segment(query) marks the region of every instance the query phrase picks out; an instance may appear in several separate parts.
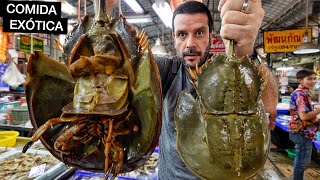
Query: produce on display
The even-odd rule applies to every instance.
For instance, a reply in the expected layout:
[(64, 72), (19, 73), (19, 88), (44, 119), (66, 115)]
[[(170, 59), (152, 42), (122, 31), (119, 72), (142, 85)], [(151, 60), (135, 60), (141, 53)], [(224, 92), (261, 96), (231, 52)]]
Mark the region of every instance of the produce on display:
[(51, 155), (49, 154), (39, 154), (27, 153), (21, 154), (21, 152), (17, 153), (13, 153), (13, 155), (5, 159), (0, 160), (0, 165), (1, 169), (0, 174), (0, 179), (3, 180), (28, 179), (29, 174), (31, 169), (32, 168), (39, 165), (46, 164), (45, 167), (45, 171), (48, 170), (58, 163), (59, 161)]
[[(150, 156), (150, 157), (145, 163), (144, 165), (135, 170), (125, 173), (120, 174), (115, 178), (121, 180), (127, 179), (134, 180), (153, 179), (158, 179), (157, 170), (157, 166), (159, 154), (155, 152)], [(83, 170), (76, 170), (73, 177), (76, 179), (81, 180), (91, 180), (95, 179), (96, 180), (105, 179), (104, 174), (85, 171)]]
[(31, 121), (36, 131), (32, 137), (32, 141), (24, 146), (24, 153), (39, 137), (43, 144), (54, 156), (67, 165), (86, 170), (111, 174), (113, 179), (117, 174), (131, 171), (143, 165), (153, 152), (157, 144), (161, 126), (161, 115), (162, 103), (160, 78), (157, 66), (149, 49), (149, 44), (144, 31), (140, 32), (126, 21), (125, 16), (110, 18), (104, 14), (105, 0), (94, 0), (95, 18), (86, 16), (79, 22), (69, 34), (63, 48), (63, 58), (66, 65), (58, 62), (38, 51), (31, 55), (27, 65), (28, 80), (26, 90), (26, 94)]
[(269, 151), (270, 137), (269, 126), (266, 113), (261, 98), (261, 91), (263, 87), (263, 81), (256, 67), (247, 56), (240, 59), (236, 59), (233, 53), (233, 45), (231, 45), (227, 59), (220, 55), (214, 56), (199, 68), (196, 69), (196, 73), (189, 72), (193, 78), (191, 81), (197, 93), (197, 98), (195, 98), (186, 90), (181, 93), (178, 100), (175, 115), (175, 119), (177, 134), (177, 149), (182, 159), (190, 170), (202, 178), (207, 179), (244, 179), (252, 177), (259, 172), (264, 165)]

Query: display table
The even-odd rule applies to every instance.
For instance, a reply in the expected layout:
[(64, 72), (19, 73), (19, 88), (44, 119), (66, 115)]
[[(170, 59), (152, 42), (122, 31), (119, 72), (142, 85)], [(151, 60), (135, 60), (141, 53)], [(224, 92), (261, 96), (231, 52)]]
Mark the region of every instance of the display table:
[[(40, 180), (53, 179), (58, 176), (65, 172), (67, 168), (65, 164), (57, 159), (47, 151), (40, 141), (36, 142), (24, 153), (22, 153), (23, 147), (32, 139), (18, 136), (16, 139), (16, 144), (12, 147), (0, 147), (0, 158), (1, 168), (0, 179), (9, 179), (16, 176), (16, 179), (29, 179)], [(42, 170), (35, 173), (32, 173), (31, 169), (35, 168), (36, 169), (40, 169), (40, 166)], [(13, 167), (20, 167), (17, 169), (11, 168)], [(32, 178), (28, 177), (32, 174)]]
[(320, 140), (314, 140), (313, 142), (315, 146), (316, 149), (320, 151)]
[(11, 90), (13, 91), (1, 91), (0, 93), (0, 97), (4, 97), (5, 95), (12, 94), (20, 97), (25, 96), (25, 91), (15, 91)]
[(33, 129), (28, 127), (17, 125), (12, 125), (4, 124), (0, 124), (0, 130), (14, 130), (19, 132), (20, 134), (20, 136), (24, 137), (28, 137), (29, 132)]
[[(289, 132), (289, 121), (286, 119), (278, 118), (282, 116), (278, 116), (276, 119), (275, 125), (283, 130), (287, 132)], [(313, 142), (315, 146), (316, 149), (319, 150), (320, 150), (320, 140), (314, 140)]]
[(283, 130), (287, 132), (289, 132), (289, 122), (288, 121), (277, 117), (276, 120), (275, 125)]

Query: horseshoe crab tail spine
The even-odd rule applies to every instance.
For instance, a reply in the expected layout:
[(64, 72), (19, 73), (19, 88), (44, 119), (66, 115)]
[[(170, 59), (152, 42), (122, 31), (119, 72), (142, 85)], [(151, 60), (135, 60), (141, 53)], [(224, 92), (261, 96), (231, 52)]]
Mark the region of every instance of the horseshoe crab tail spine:
[(94, 9), (95, 15), (94, 19), (97, 21), (102, 21), (108, 18), (106, 14), (106, 1), (108, 0), (94, 0)]
[(228, 57), (232, 57), (234, 54), (234, 40), (230, 40), (229, 43), (229, 48), (227, 54)]

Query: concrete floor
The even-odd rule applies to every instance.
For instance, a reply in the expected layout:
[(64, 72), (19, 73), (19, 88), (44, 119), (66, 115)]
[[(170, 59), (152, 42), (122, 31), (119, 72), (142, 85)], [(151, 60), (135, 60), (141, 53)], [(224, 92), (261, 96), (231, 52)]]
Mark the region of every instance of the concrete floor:
[[(286, 151), (275, 148), (271, 148), (267, 161), (262, 171), (252, 178), (254, 180), (292, 180), (293, 178), (293, 160), (288, 157)], [(310, 165), (306, 170), (304, 174), (304, 179), (307, 180), (320, 180), (320, 165), (312, 161)]]

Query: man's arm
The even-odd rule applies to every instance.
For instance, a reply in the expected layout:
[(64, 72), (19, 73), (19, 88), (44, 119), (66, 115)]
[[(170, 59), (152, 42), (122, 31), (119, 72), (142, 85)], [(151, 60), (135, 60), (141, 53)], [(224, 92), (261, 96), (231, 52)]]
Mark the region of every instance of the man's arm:
[(269, 125), (269, 129), (272, 130), (275, 128), (276, 112), (276, 108), (278, 101), (278, 84), (275, 77), (268, 67), (263, 63), (261, 63), (261, 64), (259, 67), (259, 71), (262, 75), (262, 79), (264, 80), (264, 87), (262, 91), (262, 99), (264, 106), (266, 112), (270, 114), (269, 118), (270, 122)]
[[(265, 12), (262, 6), (261, 0), (249, 0), (248, 9), (244, 12), (240, 12), (244, 0), (220, 0), (218, 9), (221, 13), (222, 24), (221, 27), (220, 34), (228, 48), (228, 43), (231, 39), (235, 41), (235, 54), (238, 59), (244, 56), (249, 55), (249, 56), (253, 53), (254, 45), (256, 38), (264, 16)], [(228, 50), (225, 51), (228, 52)]]
[(315, 109), (315, 110), (308, 112), (299, 112), (299, 116), (302, 121), (306, 121), (312, 119), (313, 119), (320, 113), (320, 109)]
[[(235, 40), (235, 54), (238, 59), (244, 56), (248, 55), (250, 56), (253, 52), (255, 40), (262, 22), (265, 12), (262, 6), (261, 0), (249, 0), (248, 9), (244, 12), (240, 12), (243, 4), (244, 0), (220, 0), (219, 6), (218, 8), (221, 13), (222, 23), (220, 34), (224, 40), (227, 45), (230, 39)], [(265, 83), (262, 92), (262, 99), (266, 112), (270, 114), (270, 125), (269, 123), (270, 130), (274, 130), (276, 115), (276, 108), (278, 101), (278, 85), (276, 79), (272, 73), (264, 63), (261, 63), (259, 70), (263, 78)]]

